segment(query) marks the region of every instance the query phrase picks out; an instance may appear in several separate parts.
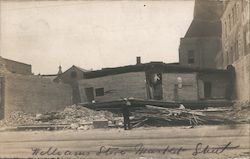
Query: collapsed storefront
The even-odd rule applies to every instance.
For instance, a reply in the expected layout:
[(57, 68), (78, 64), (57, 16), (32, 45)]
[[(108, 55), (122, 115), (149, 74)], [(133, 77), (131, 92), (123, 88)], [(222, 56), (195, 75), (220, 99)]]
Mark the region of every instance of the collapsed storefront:
[(176, 64), (167, 64), (160, 62), (151, 62), (151, 63), (132, 65), (120, 67), (103, 69), (101, 70), (86, 72), (83, 79), (78, 81), (79, 83), (81, 102), (98, 102), (109, 101), (131, 97), (138, 99), (168, 101), (190, 101), (213, 100), (221, 100), (230, 99), (231, 95), (225, 92), (231, 87), (232, 74), (230, 70), (207, 69), (202, 69), (186, 67)]

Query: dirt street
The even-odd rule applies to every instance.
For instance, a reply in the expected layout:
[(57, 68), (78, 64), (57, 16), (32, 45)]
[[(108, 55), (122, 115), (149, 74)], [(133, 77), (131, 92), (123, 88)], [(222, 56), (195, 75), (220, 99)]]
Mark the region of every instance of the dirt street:
[(189, 159), (193, 158), (202, 159), (227, 159), (231, 158), (238, 159), (249, 159), (250, 140), (249, 133), (250, 128), (249, 124), (241, 124), (243, 125), (229, 126), (202, 126), (189, 129), (185, 127), (144, 128), (136, 129), (129, 131), (125, 131), (121, 129), (98, 129), (83, 131), (74, 131), (70, 130), (64, 131), (36, 131), (14, 132), (0, 132), (0, 158), (80, 158), (93, 159), (91, 158), (106, 159), (175, 159)]

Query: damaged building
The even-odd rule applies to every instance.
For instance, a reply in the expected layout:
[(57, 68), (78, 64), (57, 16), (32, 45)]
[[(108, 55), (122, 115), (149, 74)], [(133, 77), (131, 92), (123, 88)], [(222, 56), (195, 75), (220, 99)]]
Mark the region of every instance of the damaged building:
[[(74, 66), (62, 73), (61, 66), (57, 75), (50, 76), (46, 77), (42, 75), (33, 75), (31, 72), (31, 65), (23, 64), (24, 70), (18, 70), (13, 67), (11, 73), (3, 62), (0, 70), (1, 88), (0, 119), (14, 111), (21, 111), (29, 113), (39, 113), (51, 111), (58, 111), (63, 109), (68, 105), (80, 103), (85, 103), (113, 101), (131, 97), (135, 99), (168, 102), (203, 101), (209, 101), (230, 100), (232, 96), (231, 90), (234, 78), (234, 70), (229, 68), (224, 70), (220, 69), (192, 67), (181, 65), (177, 63), (172, 63), (168, 64), (161, 62), (140, 63), (140, 58), (137, 58), (137, 64), (112, 68), (105, 68), (100, 70), (90, 71)], [(18, 62), (17, 67), (22, 68)]]
[(231, 86), (231, 78), (232, 74), (230, 70), (208, 69), (203, 69), (184, 66), (177, 64), (167, 64), (160, 62), (152, 62), (148, 63), (112, 68), (106, 68), (101, 70), (86, 72), (83, 79), (78, 81), (79, 83), (79, 89), (82, 102), (90, 102), (95, 101), (95, 102), (116, 100), (131, 97), (139, 99), (170, 101), (188, 101), (211, 100), (218, 100), (229, 99), (231, 95), (226, 92)]
[(0, 56), (0, 64), (1, 69), (4, 69), (9, 72), (17, 74), (28, 75), (32, 75), (32, 68), (30, 64), (23, 63), (21, 62), (8, 59), (4, 58)]
[(43, 78), (39, 75), (33, 75), (31, 71), (32, 70), (31, 65), (11, 60), (0, 58), (0, 120), (7, 116), (11, 113), (16, 111), (20, 111), (28, 113), (41, 113), (51, 111), (63, 110), (66, 106), (72, 104), (72, 89), (70, 85), (62, 83), (55, 83), (49, 79)]

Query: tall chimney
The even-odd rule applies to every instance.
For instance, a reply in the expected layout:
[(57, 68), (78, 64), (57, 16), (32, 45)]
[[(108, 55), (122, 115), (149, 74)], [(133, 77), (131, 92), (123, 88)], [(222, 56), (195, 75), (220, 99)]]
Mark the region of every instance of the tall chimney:
[(141, 64), (141, 58), (142, 57), (138, 56), (136, 58), (136, 64)]

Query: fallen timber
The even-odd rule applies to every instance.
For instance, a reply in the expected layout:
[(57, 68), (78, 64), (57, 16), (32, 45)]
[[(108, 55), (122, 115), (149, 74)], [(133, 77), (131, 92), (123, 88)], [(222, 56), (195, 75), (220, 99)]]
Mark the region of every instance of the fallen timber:
[[(188, 125), (195, 126), (200, 125), (221, 124), (229, 124), (236, 123), (228, 119), (222, 117), (224, 116), (218, 117), (219, 116), (216, 117), (206, 114), (206, 110), (197, 110), (185, 109), (175, 108), (177, 109), (159, 107), (150, 105), (146, 105), (146, 107), (144, 108), (138, 109), (136, 110), (132, 113), (134, 117), (133, 121), (134, 123), (133, 127), (144, 126), (161, 126), (182, 125)], [(219, 109), (218, 111), (224, 112), (226, 111), (230, 111), (230, 109)]]
[[(106, 110), (116, 113), (121, 113), (121, 108), (129, 101), (130, 105), (129, 108), (132, 116), (131, 123), (132, 127), (149, 126), (161, 126), (182, 125), (187, 125), (194, 126), (206, 124), (229, 124), (236, 123), (228, 119), (223, 118), (223, 115), (214, 117), (211, 112), (216, 112), (218, 113), (228, 111), (232, 108), (233, 102), (229, 101), (200, 101), (178, 102), (172, 102), (149, 100), (129, 99), (124, 99), (113, 101), (100, 102), (90, 103), (81, 103), (80, 105), (91, 109), (98, 110)], [(184, 105), (184, 108), (181, 108), (180, 105)], [(213, 109), (207, 109), (211, 107)], [(210, 114), (206, 113), (209, 112)]]
[[(144, 107), (147, 105), (151, 105), (159, 107), (168, 108), (179, 108), (180, 104), (184, 105), (186, 107), (185, 108), (194, 110), (199, 109), (204, 109), (210, 107), (218, 108), (221, 107), (231, 107), (234, 103), (234, 102), (226, 100), (221, 100), (201, 101), (179, 101), (175, 102), (169, 101), (149, 100), (136, 99), (132, 99), (128, 98), (126, 101), (128, 101), (131, 103), (131, 107), (134, 108)], [(119, 109), (127, 104), (124, 99), (119, 99), (121, 100), (106, 101), (102, 102), (88, 103), (81, 103), (77, 104), (91, 109), (98, 110), (118, 109)]]

